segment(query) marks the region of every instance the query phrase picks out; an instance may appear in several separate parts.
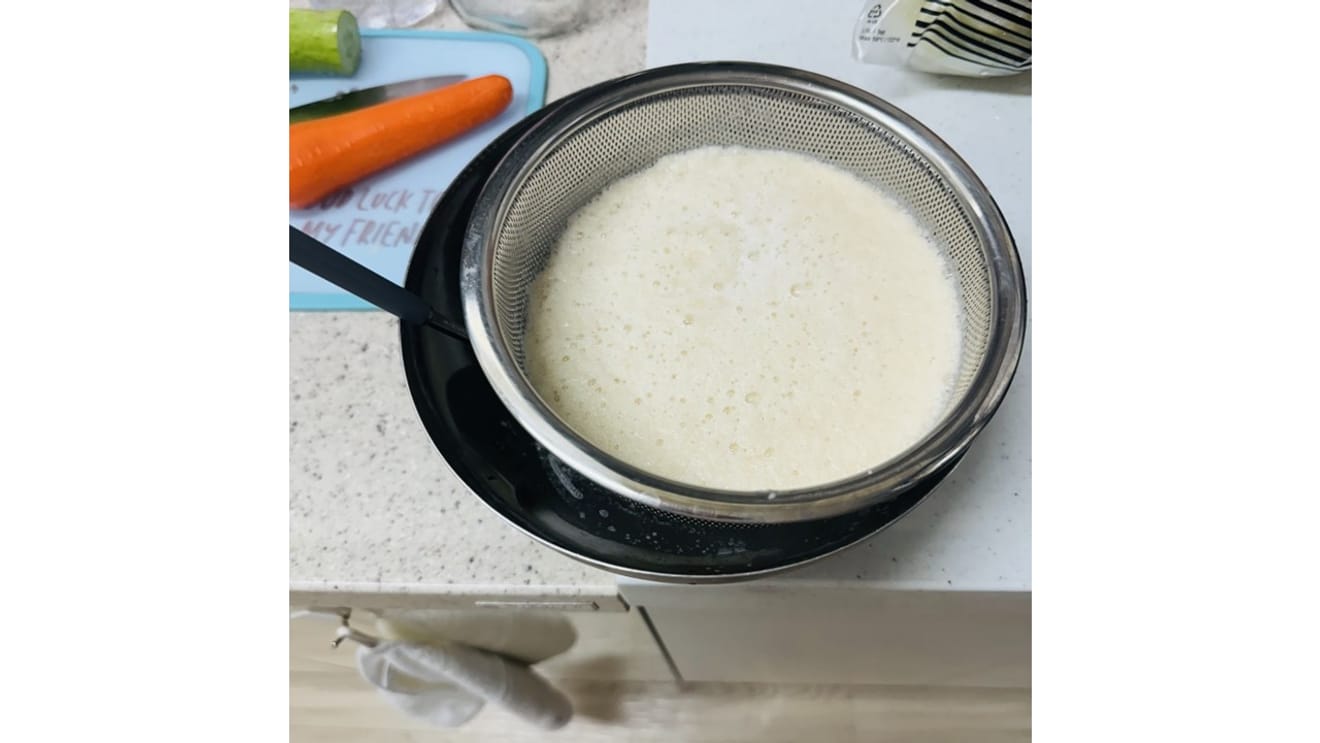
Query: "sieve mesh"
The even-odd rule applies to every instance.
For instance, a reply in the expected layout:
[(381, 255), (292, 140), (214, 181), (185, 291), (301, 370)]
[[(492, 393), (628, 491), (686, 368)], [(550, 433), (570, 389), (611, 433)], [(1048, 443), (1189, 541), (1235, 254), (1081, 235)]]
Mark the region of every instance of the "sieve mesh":
[(991, 296), (987, 263), (971, 221), (954, 193), (920, 155), (884, 127), (841, 105), (803, 93), (746, 85), (714, 85), (666, 92), (639, 99), (585, 125), (562, 140), (540, 160), (512, 196), (507, 216), (494, 238), (493, 293), (501, 338), (522, 371), (530, 283), (544, 266), (569, 217), (617, 179), (646, 168), (665, 155), (711, 145), (794, 151), (843, 168), (891, 195), (914, 215), (945, 254), (960, 289), (963, 320), (962, 356), (950, 405), (963, 395), (980, 368), (990, 330)]
[[(657, 68), (574, 95), (527, 132), (506, 154), (486, 184), (468, 228), (462, 257), (464, 310), (474, 351), (496, 394), (533, 437), (581, 475), (641, 506), (684, 516), (733, 522), (789, 522), (832, 517), (895, 498), (961, 455), (1002, 401), (1020, 356), (1025, 326), (1025, 293), (1019, 260), (1004, 221), (985, 189), (960, 159), (921, 125), (884, 102), (832, 80), (798, 70), (737, 62), (712, 62)], [(538, 397), (526, 377), (524, 348), (530, 285), (545, 265), (569, 218), (614, 181), (643, 169), (664, 156), (712, 145), (795, 152), (834, 165), (881, 189), (909, 211), (943, 253), (958, 287), (962, 319), (962, 355), (945, 416), (935, 429), (906, 452), (852, 477), (815, 487), (777, 493), (720, 491), (673, 482), (636, 469), (583, 440)]]

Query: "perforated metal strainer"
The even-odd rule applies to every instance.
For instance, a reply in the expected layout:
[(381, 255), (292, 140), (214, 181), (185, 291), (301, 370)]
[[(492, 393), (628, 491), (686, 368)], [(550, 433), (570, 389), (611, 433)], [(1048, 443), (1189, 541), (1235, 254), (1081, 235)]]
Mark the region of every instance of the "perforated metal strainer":
[[(704, 519), (767, 523), (811, 520), (835, 516), (894, 498), (961, 455), (997, 409), (1016, 369), (1025, 331), (1025, 287), (1020, 262), (1006, 223), (982, 183), (952, 150), (918, 122), (882, 100), (831, 79), (793, 69), (745, 63), (703, 63), (661, 68), (624, 78), (546, 116), (524, 134), (498, 164), (476, 203), (464, 244), (461, 282), (465, 319), (475, 355), (490, 384), (518, 422), (550, 452), (578, 472), (619, 495), (665, 511)], [(528, 291), (571, 215), (616, 180), (647, 167), (663, 156), (714, 144), (799, 152), (849, 171), (893, 196), (929, 231), (956, 271), (964, 322), (963, 353), (951, 403), (935, 429), (901, 455), (841, 481), (799, 490), (742, 492), (696, 487), (653, 475), (616, 458), (581, 437), (542, 400), (525, 376), (523, 340), (527, 324)]]

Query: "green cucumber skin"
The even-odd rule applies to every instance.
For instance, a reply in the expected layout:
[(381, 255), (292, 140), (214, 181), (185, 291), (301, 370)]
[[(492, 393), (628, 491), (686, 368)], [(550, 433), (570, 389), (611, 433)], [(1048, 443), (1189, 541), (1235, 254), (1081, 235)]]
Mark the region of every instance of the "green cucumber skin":
[(339, 10), (320, 10), (290, 9), (290, 41), (289, 46), (290, 72), (349, 76), (356, 72), (361, 60), (361, 38), (356, 18), (350, 12)]

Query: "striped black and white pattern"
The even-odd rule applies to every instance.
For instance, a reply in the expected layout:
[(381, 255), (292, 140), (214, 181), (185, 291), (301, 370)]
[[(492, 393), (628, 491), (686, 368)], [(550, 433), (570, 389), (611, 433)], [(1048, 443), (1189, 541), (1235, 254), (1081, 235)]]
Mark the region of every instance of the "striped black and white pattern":
[(967, 63), (1009, 72), (1026, 70), (1031, 68), (1031, 0), (926, 0), (918, 11), (919, 16), (907, 43), (908, 48), (932, 47), (947, 56)]

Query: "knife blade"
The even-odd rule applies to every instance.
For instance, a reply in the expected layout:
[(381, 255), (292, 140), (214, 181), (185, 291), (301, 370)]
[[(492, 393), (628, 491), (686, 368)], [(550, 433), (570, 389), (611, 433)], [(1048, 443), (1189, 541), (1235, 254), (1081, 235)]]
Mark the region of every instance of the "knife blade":
[(457, 83), (468, 78), (463, 75), (441, 75), (396, 82), (363, 89), (349, 89), (329, 98), (290, 108), (290, 124), (344, 113), (377, 104)]

